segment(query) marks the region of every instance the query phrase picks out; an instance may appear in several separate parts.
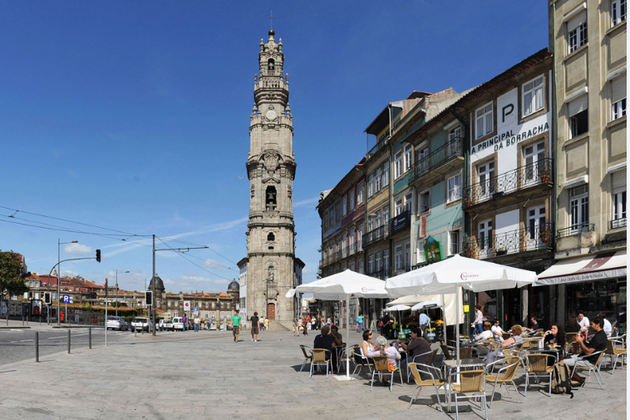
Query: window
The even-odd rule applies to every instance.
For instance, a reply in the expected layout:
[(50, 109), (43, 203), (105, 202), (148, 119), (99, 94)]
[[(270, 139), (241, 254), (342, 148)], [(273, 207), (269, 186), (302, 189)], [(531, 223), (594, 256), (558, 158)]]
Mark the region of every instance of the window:
[(412, 148), (411, 144), (407, 143), (404, 147), (404, 171), (407, 172), (412, 166)]
[(383, 251), (383, 269), (387, 272), (389, 272), (390, 264), (389, 249), (387, 249)]
[(274, 240), (275, 242), (275, 237), (274, 233), (270, 232), (267, 237), (267, 241), (273, 242)]
[(429, 168), (429, 158), (428, 160), (429, 152), (429, 148), (425, 147), (416, 152), (416, 156), (417, 168), (420, 174), (424, 174), (428, 172)]
[(374, 174), (370, 174), (368, 178), (368, 198), (371, 198), (374, 194)]
[(412, 193), (407, 193), (409, 194), (406, 194), (404, 198), (405, 198), (404, 210), (407, 211), (411, 212), (412, 208)]
[(368, 256), (368, 273), (370, 274), (374, 273), (374, 256), (373, 254)]
[(403, 210), (403, 206), (402, 199), (403, 198), (396, 200), (395, 205), (395, 212), (394, 216), (397, 216), (401, 214)]
[(377, 252), (375, 255), (375, 268), (376, 272), (380, 272), (382, 268), (381, 265), (382, 257), (381, 259), (382, 254), (381, 252)]
[(588, 95), (584, 95), (576, 100), (571, 102), (568, 104), (569, 124), (569, 138), (574, 138), (588, 131)]
[(611, 81), (611, 88), (612, 116), (612, 120), (618, 119), (626, 115), (626, 77), (624, 76), (617, 79)]
[(430, 209), (430, 194), (429, 190), (426, 190), (418, 195), (418, 214), (422, 214), (428, 212)]
[(461, 199), (462, 195), (462, 175), (458, 174), (448, 179), (448, 203)]
[(568, 47), (568, 53), (571, 53), (587, 43), (587, 33), (586, 14), (586, 10), (583, 13), (568, 22), (567, 25), (568, 41), (567, 39)]
[(398, 245), (395, 249), (395, 270), (399, 272), (402, 268), (402, 246)]
[(364, 183), (361, 183), (358, 188), (357, 197), (357, 205), (363, 204), (364, 200), (364, 190), (365, 186)]
[(389, 162), (385, 162), (385, 163), (383, 166), (383, 182), (382, 180), (383, 187), (384, 187), (389, 185), (389, 172), (390, 174)]
[(536, 144), (525, 147), (523, 151), (523, 154), (525, 158), (526, 172), (526, 183), (538, 183), (539, 177), (545, 174), (549, 175), (549, 168), (545, 168), (545, 150), (544, 141)]
[(355, 192), (353, 188), (349, 193), (348, 198), (349, 211), (353, 211), (355, 208), (356, 201), (355, 196)]
[(376, 170), (375, 181), (375, 193), (380, 191), (382, 187), (382, 172), (381, 168), (379, 168)]
[(360, 274), (364, 274), (364, 263), (362, 259), (358, 261), (358, 271)]
[(353, 255), (355, 252), (355, 247), (356, 233), (355, 229), (351, 229), (348, 237), (349, 241), (349, 251), (350, 255)]
[(491, 102), (483, 107), (476, 110), (476, 139), (480, 138), (492, 132), (494, 128), (493, 127), (493, 103)]
[(492, 220), (488, 220), (478, 223), (478, 238), (479, 258), (482, 258), (492, 256), (493, 230), (493, 224)]
[(411, 253), (410, 254), (411, 247), (410, 243), (406, 243), (405, 246), (405, 252), (404, 256), (405, 270), (408, 271), (410, 270), (411, 265), (411, 261), (410, 257)]
[(394, 179), (398, 179), (402, 174), (402, 152), (400, 151), (396, 153), (394, 163)]
[(626, 217), (626, 170), (623, 171), (612, 173), (612, 208), (613, 212), (612, 219), (613, 221), (612, 228), (626, 226), (619, 221), (625, 221)]
[(449, 131), (448, 139), (449, 137), (448, 150), (448, 158), (455, 156), (460, 155), (462, 151), (462, 141), (461, 126), (458, 126)]
[(578, 233), (588, 229), (589, 216), (588, 199), (588, 185), (584, 185), (570, 189), (569, 195), (570, 193), (570, 223), (571, 233)]
[(381, 215), (381, 210), (379, 210), (375, 212), (375, 216), (374, 218), (376, 226), (374, 227), (378, 228), (380, 227), (382, 222)]
[(626, 20), (627, 16), (627, 9), (626, 0), (611, 0), (611, 28)]
[(340, 223), (341, 221), (341, 203), (337, 203), (335, 206), (335, 223)]
[(522, 107), (523, 111), (523, 117), (534, 113), (544, 108), (544, 76), (542, 75), (537, 78), (523, 85), (522, 98), (523, 103)]
[(487, 199), (490, 195), (494, 193), (495, 171), (495, 167), (494, 162), (489, 162), (489, 163), (477, 166), (477, 169), (479, 181), (479, 191), (480, 199)]
[(344, 233), (341, 240), (342, 256), (343, 258), (347, 257), (347, 235), (348, 234)]
[(342, 216), (346, 216), (347, 214), (347, 208), (348, 210), (347, 201), (347, 196), (344, 195), (342, 198)]
[(455, 255), (460, 253), (459, 233), (458, 229), (457, 231), (453, 231), (449, 232), (449, 255)]
[(266, 210), (269, 211), (274, 211), (276, 208), (277, 203), (276, 200), (276, 188), (273, 186), (268, 186), (266, 189)]
[(383, 223), (386, 227), (389, 224), (390, 214), (389, 204), (382, 209), (383, 219)]
[(268, 69), (269, 71), (273, 71), (275, 68), (275, 63), (273, 59), (269, 59), (268, 62)]

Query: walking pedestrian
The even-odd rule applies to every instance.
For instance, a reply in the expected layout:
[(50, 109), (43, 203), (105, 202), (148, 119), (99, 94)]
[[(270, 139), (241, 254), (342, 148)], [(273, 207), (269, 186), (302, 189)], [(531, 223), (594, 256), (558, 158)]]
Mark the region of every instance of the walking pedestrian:
[(268, 330), (269, 326), (269, 318), (267, 318), (269, 317), (265, 318), (264, 323), (265, 330)]
[(357, 318), (357, 332), (360, 333), (362, 332), (363, 322), (363, 316), (361, 312)]
[(199, 316), (195, 316), (194, 321), (194, 330), (195, 332), (199, 332), (200, 324), (201, 320), (200, 320)]
[(424, 312), (422, 312), (419, 316), (419, 326), (422, 332), (422, 337), (426, 339), (427, 339), (426, 334), (427, 329), (428, 327), (429, 329), (431, 320), (429, 316)]
[(231, 318), (232, 322), (232, 327), (234, 339), (235, 344), (238, 340), (241, 318), (238, 314), (238, 310), (234, 309), (234, 314)]
[(251, 330), (252, 340), (253, 342), (257, 342), (257, 337), (259, 333), (259, 320), (258, 313), (254, 311), (254, 315), (250, 318), (251, 324)]
[(305, 315), (302, 320), (303, 331), (303, 335), (306, 336), (308, 335), (307, 330), (308, 332), (308, 324), (307, 318)]
[(184, 316), (182, 318), (183, 327), (183, 331), (185, 332), (187, 328), (187, 323), (188, 319), (186, 315), (184, 313)]
[(293, 321), (293, 335), (295, 336), (299, 336), (299, 328), (298, 319), (296, 316)]

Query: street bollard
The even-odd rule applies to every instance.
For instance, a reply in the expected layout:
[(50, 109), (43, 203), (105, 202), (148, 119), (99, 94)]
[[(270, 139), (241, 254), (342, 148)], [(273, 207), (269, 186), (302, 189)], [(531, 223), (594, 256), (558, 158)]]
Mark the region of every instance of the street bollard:
[(68, 329), (68, 354), (72, 353), (71, 352), (71, 331), (72, 330)]
[(36, 362), (39, 362), (39, 332), (35, 332), (35, 352)]
[(89, 349), (92, 349), (92, 328), (89, 328), (88, 331), (89, 345)]

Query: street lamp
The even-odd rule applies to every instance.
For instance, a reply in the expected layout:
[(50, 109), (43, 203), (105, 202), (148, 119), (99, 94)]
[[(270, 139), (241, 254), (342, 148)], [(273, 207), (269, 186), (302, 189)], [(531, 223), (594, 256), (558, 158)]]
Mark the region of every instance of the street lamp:
[[(116, 318), (118, 315), (118, 279), (117, 281), (118, 275), (118, 269), (116, 269)], [(130, 273), (130, 271), (125, 271), (121, 273)]]
[(62, 244), (66, 244), (77, 243), (79, 242), (75, 240), (68, 242), (60, 242), (60, 239), (58, 239), (58, 255), (57, 278), (57, 294), (56, 298), (57, 302), (57, 325), (60, 326), (60, 270), (60, 262), (61, 264), (60, 255), (60, 245)]

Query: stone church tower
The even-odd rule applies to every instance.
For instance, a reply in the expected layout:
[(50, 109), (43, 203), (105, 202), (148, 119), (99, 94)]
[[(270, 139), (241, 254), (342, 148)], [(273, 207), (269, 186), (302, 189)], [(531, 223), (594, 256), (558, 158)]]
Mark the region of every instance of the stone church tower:
[[(282, 40), (275, 42), (274, 31), (270, 29), (267, 44), (261, 38), (259, 58), (259, 74), (254, 77), (254, 105), (250, 120), (250, 150), (246, 166), (250, 187), (250, 207), (247, 237), (247, 316), (251, 316), (254, 312), (287, 325), (294, 318), (294, 300), (285, 297), (288, 290), (296, 286), (295, 233), (292, 206), (293, 181), (295, 177), (296, 165), (292, 148), (293, 129), (289, 103), (289, 75), (283, 75), (284, 58)], [(301, 275), (302, 262), (298, 260), (299, 270)]]

